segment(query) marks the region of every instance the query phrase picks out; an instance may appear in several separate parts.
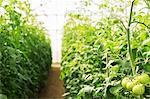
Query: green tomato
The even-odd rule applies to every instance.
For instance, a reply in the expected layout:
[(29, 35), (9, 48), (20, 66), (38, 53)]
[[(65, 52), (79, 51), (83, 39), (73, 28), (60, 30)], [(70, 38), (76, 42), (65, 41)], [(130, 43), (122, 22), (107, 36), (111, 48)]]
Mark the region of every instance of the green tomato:
[(128, 90), (132, 90), (132, 89), (135, 85), (139, 84), (139, 81), (135, 79), (131, 80), (133, 81), (127, 82), (126, 87)]
[(130, 80), (128, 77), (125, 77), (122, 81), (121, 83), (124, 88), (126, 88), (127, 83), (131, 81)]
[(140, 80), (140, 75), (136, 76), (133, 78), (138, 81)]
[(143, 84), (146, 84), (150, 82), (150, 78), (148, 74), (145, 73), (143, 74), (139, 77), (139, 81)]
[(126, 86), (127, 90), (132, 90), (132, 88), (137, 84), (135, 82), (129, 81), (131, 82), (127, 82)]
[(144, 94), (145, 90), (145, 86), (142, 84), (137, 84), (139, 85), (135, 85), (132, 90), (134, 94), (139, 95), (140, 95)]

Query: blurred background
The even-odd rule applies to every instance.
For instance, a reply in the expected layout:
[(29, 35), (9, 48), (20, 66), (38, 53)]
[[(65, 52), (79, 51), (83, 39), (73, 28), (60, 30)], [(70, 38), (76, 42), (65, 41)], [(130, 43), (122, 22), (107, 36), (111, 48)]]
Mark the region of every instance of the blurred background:
[(32, 10), (33, 10), (35, 14), (36, 12), (37, 19), (41, 22), (43, 22), (43, 26), (47, 29), (49, 34), (48, 34), (51, 38), (52, 48), (52, 52), (53, 62), (60, 62), (61, 60), (61, 43), (62, 43), (61, 41), (63, 33), (63, 27), (65, 23), (65, 15), (74, 9), (77, 8), (77, 2), (79, 3), (80, 0), (30, 0)]
[[(105, 5), (101, 5), (101, 6), (105, 7), (103, 9), (100, 9), (100, 5), (98, 5), (98, 4), (102, 4), (108, 1), (109, 0), (92, 0), (93, 3), (90, 4), (89, 0), (29, 0), (31, 4), (31, 7), (33, 11), (36, 15), (37, 20), (43, 23), (43, 26), (47, 29), (49, 34), (47, 34), (51, 37), (52, 55), (53, 59), (53, 63), (62, 61), (61, 60), (61, 46), (62, 42), (61, 40), (63, 36), (63, 29), (66, 22), (66, 14), (72, 12), (77, 14), (79, 13), (83, 15), (91, 17), (93, 21), (92, 25), (96, 26), (95, 23), (95, 22), (99, 20), (100, 16), (101, 17), (111, 16), (120, 19), (125, 20), (127, 15), (129, 14), (128, 12), (130, 8), (130, 6), (120, 2), (112, 1), (108, 3), (111, 3), (106, 6), (106, 8)], [(137, 6), (136, 7), (137, 10), (142, 8), (144, 6), (141, 4)], [(120, 9), (124, 10), (124, 12), (120, 11), (118, 11), (117, 6)], [(117, 9), (112, 9), (110, 10), (111, 6), (117, 7), (115, 8)], [(114, 12), (115, 14), (117, 16), (114, 16)], [(129, 1), (131, 0), (126, 0)], [(125, 9), (123, 8), (127, 8)], [(86, 6), (83, 6), (84, 5)], [(88, 6), (89, 5), (91, 6)], [(109, 8), (108, 6), (109, 5)]]

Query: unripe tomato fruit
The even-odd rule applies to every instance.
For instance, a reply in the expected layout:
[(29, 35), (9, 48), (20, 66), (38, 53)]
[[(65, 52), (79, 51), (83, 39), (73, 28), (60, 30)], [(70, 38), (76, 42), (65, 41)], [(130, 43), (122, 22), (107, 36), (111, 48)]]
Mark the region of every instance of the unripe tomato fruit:
[(126, 84), (131, 81), (130, 80), (128, 77), (125, 77), (122, 81), (121, 83), (124, 88), (126, 88)]
[(138, 81), (140, 80), (140, 76), (142, 75), (139, 75), (134, 78), (134, 79)]
[(139, 81), (143, 84), (146, 84), (150, 82), (150, 78), (148, 74), (145, 73), (143, 74), (139, 77)]
[(142, 84), (137, 84), (139, 85), (135, 85), (132, 90), (134, 94), (139, 95), (140, 95), (144, 94), (145, 90), (145, 86)]
[(126, 87), (128, 90), (132, 90), (132, 89), (135, 85), (139, 84), (139, 81), (134, 79), (133, 80), (127, 83), (126, 86)]
[(132, 90), (132, 88), (137, 84), (135, 82), (129, 81), (131, 82), (127, 82), (126, 86), (127, 90)]

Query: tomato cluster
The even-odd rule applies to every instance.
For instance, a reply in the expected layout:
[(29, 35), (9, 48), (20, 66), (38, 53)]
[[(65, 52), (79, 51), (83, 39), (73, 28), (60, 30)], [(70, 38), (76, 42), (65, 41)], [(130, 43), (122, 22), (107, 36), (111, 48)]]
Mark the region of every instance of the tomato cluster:
[(125, 77), (122, 81), (121, 83), (123, 87), (130, 91), (132, 90), (133, 93), (137, 95), (141, 95), (144, 94), (145, 90), (145, 85), (149, 83), (150, 83), (150, 78), (148, 74), (144, 73), (143, 74), (135, 76), (136, 77)]

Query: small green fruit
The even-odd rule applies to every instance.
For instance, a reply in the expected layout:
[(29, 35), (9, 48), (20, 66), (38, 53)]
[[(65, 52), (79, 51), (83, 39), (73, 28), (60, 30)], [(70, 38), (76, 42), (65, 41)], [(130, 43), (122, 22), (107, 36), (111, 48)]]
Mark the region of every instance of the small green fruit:
[(142, 84), (137, 84), (139, 85), (135, 85), (132, 90), (134, 94), (139, 95), (140, 95), (144, 94), (145, 90), (145, 86)]
[(143, 84), (146, 84), (150, 82), (150, 78), (148, 74), (145, 73), (143, 74), (139, 77), (139, 81)]
[(121, 83), (124, 88), (126, 88), (127, 83), (131, 81), (130, 80), (128, 77), (125, 77), (122, 81)]
[(140, 80), (140, 76), (142, 75), (137, 75), (139, 76), (135, 76), (134, 79), (138, 81)]
[(127, 82), (126, 86), (127, 90), (132, 90), (132, 89), (135, 85), (136, 83), (131, 81), (129, 82)]

